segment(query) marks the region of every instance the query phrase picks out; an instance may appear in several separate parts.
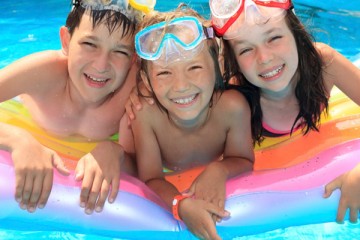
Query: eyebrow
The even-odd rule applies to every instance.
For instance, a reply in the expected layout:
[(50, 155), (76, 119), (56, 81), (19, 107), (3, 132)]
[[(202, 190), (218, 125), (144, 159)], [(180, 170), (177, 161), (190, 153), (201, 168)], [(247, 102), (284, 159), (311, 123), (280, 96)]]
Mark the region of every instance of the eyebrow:
[[(133, 51), (133, 49), (132, 45), (127, 45), (123, 44), (119, 43), (121, 44), (117, 44), (116, 43), (115, 48), (126, 49), (130, 51)], [(87, 38), (98, 42), (100, 39), (98, 37), (91, 35), (84, 35), (83, 38)]]

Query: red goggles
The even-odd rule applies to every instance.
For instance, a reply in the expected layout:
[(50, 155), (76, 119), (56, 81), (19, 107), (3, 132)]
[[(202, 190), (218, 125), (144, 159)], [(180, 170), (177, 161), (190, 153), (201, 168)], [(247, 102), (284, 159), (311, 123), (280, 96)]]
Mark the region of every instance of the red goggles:
[(229, 28), (233, 25), (235, 21), (239, 19), (240, 15), (245, 12), (246, 19), (252, 19), (252, 20), (261, 18), (262, 19), (278, 16), (284, 13), (284, 10), (289, 10), (292, 6), (291, 0), (210, 0), (210, 6), (212, 17), (213, 28), (219, 36), (223, 36)]

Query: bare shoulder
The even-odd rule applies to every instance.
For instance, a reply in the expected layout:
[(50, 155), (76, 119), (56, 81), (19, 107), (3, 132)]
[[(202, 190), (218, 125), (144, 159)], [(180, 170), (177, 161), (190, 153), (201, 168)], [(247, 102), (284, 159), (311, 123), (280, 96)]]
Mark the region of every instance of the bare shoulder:
[(221, 93), (217, 93), (218, 97), (216, 104), (218, 104), (220, 108), (228, 111), (241, 113), (242, 112), (248, 112), (249, 110), (249, 105), (244, 95), (238, 91), (234, 89), (229, 89), (231, 90), (226, 90), (219, 95)]
[(324, 43), (319, 42), (315, 42), (314, 45), (317, 50), (321, 56), (322, 59), (325, 65), (331, 64), (337, 52), (337, 51), (330, 46)]
[(152, 104), (150, 104), (146, 101), (144, 97), (139, 97), (139, 99), (142, 105), (142, 109), (134, 112), (135, 116), (135, 120), (140, 120), (138, 121), (144, 122), (144, 121), (149, 123), (151, 122), (155, 122), (159, 119), (162, 114), (161, 110), (160, 110), (158, 105), (156, 103)]
[(0, 70), (1, 100), (8, 99), (24, 93), (32, 94), (38, 92), (42, 93), (44, 89), (50, 88), (52, 84), (59, 84), (61, 83), (60, 79), (66, 79), (68, 74), (67, 71), (67, 58), (59, 51), (45, 51), (26, 56), (20, 59)]

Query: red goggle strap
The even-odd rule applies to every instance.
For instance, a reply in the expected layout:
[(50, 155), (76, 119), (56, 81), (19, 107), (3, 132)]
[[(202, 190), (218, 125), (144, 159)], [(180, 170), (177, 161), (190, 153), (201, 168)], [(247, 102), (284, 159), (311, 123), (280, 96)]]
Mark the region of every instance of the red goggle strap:
[(232, 16), (229, 19), (225, 24), (223, 27), (219, 28), (215, 25), (214, 25), (212, 21), (212, 24), (216, 34), (219, 36), (223, 36), (228, 29), (238, 18), (243, 11), (244, 7), (244, 1), (246, 0), (242, 0), (241, 6), (240, 7), (238, 11)]
[(264, 2), (265, 1), (251, 0), (258, 5), (264, 6), (267, 7), (272, 7), (285, 9), (287, 10), (291, 8), (292, 4), (291, 0), (288, 0), (288, 1), (284, 3), (268, 1)]

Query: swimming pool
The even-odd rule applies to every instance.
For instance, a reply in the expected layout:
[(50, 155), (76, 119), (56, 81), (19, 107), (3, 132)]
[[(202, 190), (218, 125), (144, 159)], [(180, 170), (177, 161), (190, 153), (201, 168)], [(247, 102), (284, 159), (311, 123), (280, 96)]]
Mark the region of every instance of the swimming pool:
[[(4, 0), (0, 7), (0, 32), (1, 36), (0, 43), (0, 68), (23, 56), (33, 52), (48, 49), (58, 49), (60, 45), (58, 38), (58, 29), (63, 24), (70, 7), (68, 1), (60, 0), (51, 0), (43, 1), (36, 6), (33, 1), (16, 1)], [(360, 48), (360, 32), (357, 28), (360, 24), (360, 5), (358, 0), (348, 1), (335, 0), (330, 3), (326, 1), (301, 0), (294, 3), (297, 13), (309, 27), (317, 28), (314, 33), (317, 39), (331, 45), (350, 59), (358, 59)], [(360, 233), (359, 224), (351, 224), (347, 223), (340, 225), (333, 223), (310, 225), (277, 230), (262, 234), (258, 234), (254, 236), (241, 237), (237, 239), (357, 239)], [(62, 232), (32, 232), (30, 228), (28, 231), (9, 231), (3, 228), (0, 232), (0, 239), (37, 239), (41, 238), (60, 239), (110, 239), (105, 237)], [(192, 0), (191, 5), (208, 17), (208, 0)], [(177, 6), (177, 1), (158, 0), (157, 10), (167, 10)]]

